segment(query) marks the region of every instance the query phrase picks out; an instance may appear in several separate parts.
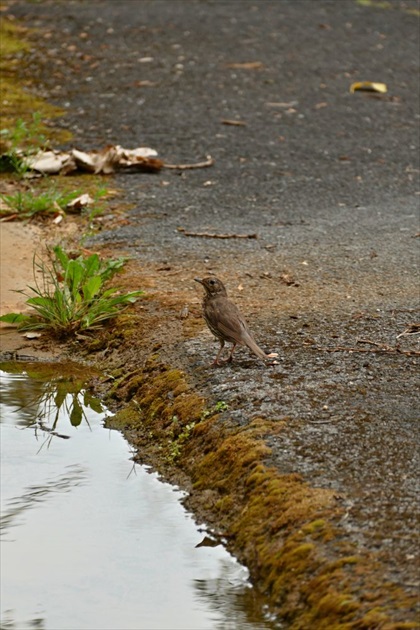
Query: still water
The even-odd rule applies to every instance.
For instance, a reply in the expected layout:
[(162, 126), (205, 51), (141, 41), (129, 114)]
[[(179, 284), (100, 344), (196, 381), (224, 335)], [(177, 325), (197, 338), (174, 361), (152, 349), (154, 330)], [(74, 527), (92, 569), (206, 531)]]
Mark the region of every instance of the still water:
[(56, 377), (46, 379), (31, 371), (19, 373), (20, 368), (14, 367), (15, 373), (1, 371), (1, 567), (1, 630), (39, 628), (47, 630), (189, 630), (257, 630), (274, 627), (259, 614), (245, 569), (222, 547), (197, 546), (204, 537), (181, 504), (183, 493), (131, 461), (129, 446), (119, 432), (106, 430), (103, 426), (106, 410), (84, 390), (81, 380)]

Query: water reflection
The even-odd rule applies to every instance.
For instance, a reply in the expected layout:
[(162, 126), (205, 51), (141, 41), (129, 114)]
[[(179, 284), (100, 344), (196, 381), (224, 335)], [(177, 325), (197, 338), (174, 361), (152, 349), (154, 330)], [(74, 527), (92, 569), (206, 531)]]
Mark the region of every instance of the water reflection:
[(2, 464), (1, 487), (2, 511), (2, 629), (85, 630), (154, 630), (228, 630), (232, 629), (257, 630), (277, 627), (261, 614), (261, 602), (247, 582), (247, 572), (220, 545), (213, 547), (200, 545), (203, 535), (180, 503), (183, 494), (137, 465), (132, 475), (129, 448), (120, 433), (103, 429), (104, 409), (86, 390), (82, 378), (62, 378), (56, 370), (45, 378), (38, 371), (31, 377), (16, 373), (1, 375), (2, 408), (1, 435)]
[(75, 465), (66, 467), (66, 472), (40, 485), (29, 485), (19, 496), (9, 499), (7, 503), (7, 509), (1, 514), (0, 527), (0, 535), (4, 535), (12, 525), (17, 525), (23, 521), (19, 519), (25, 511), (47, 500), (51, 493), (69, 492), (75, 487), (83, 483), (85, 472), (82, 467)]
[[(0, 371), (2, 402), (19, 412), (19, 417), (16, 421), (17, 426), (36, 426), (54, 435), (60, 420), (65, 421), (69, 420), (73, 427), (79, 426), (83, 420), (88, 423), (85, 409), (91, 409), (99, 414), (104, 412), (101, 402), (91, 394), (88, 390), (84, 389), (84, 380), (76, 377), (71, 378), (58, 375), (46, 378), (40, 371), (40, 367), (36, 364), (36, 368), (32, 368), (35, 375), (30, 378), (22, 377), (22, 373), (10, 374)], [(30, 363), (27, 370), (30, 374)], [(70, 437), (61, 434), (60, 437)]]
[(35, 618), (23, 623), (16, 623), (13, 619), (13, 615), (14, 611), (8, 611), (10, 610), (4, 612), (4, 617), (1, 622), (0, 630), (46, 630), (45, 621), (43, 618)]

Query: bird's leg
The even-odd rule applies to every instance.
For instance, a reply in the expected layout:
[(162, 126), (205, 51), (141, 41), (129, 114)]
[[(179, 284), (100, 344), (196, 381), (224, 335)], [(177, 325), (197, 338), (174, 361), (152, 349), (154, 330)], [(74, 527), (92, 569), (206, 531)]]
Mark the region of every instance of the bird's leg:
[(228, 357), (228, 358), (223, 361), (225, 363), (231, 363), (233, 359), (233, 353), (237, 345), (236, 343), (233, 343), (233, 345)]
[(223, 350), (225, 343), (223, 339), (220, 339), (220, 348), (215, 359), (214, 360), (212, 364), (213, 365), (215, 366), (220, 365), (219, 360), (221, 354)]

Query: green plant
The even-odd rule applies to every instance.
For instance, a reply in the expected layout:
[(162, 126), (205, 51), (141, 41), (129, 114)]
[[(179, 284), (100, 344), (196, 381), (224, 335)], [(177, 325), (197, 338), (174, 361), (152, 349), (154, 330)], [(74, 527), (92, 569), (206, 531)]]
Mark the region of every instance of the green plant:
[(229, 408), (227, 403), (223, 401), (218, 401), (213, 407), (206, 409), (202, 412), (201, 417), (202, 420), (207, 418), (217, 413), (219, 413), (225, 411)]
[(179, 420), (175, 414), (172, 418), (172, 423), (173, 427), (171, 431), (171, 439), (169, 443), (169, 452), (168, 459), (171, 463), (178, 459), (181, 454), (182, 449), (183, 445), (187, 442), (190, 437), (193, 430), (196, 425), (194, 421), (185, 425), (182, 431), (178, 434), (176, 438), (174, 436), (175, 430), (179, 425)]
[[(22, 192), (20, 191), (12, 195), (0, 195), (1, 199), (7, 204), (11, 210), (18, 214), (20, 218), (29, 219), (37, 215), (46, 215), (64, 211), (68, 203), (80, 195), (80, 191), (75, 191), (71, 193), (64, 194), (52, 189), (36, 195), (31, 191)], [(11, 214), (1, 209), (0, 214)]]
[[(50, 265), (34, 259), (34, 286), (29, 288), (35, 295), (31, 296), (24, 290), (17, 291), (27, 297), (26, 303), (36, 311), (34, 315), (9, 313), (0, 317), (0, 321), (16, 324), (23, 330), (47, 330), (60, 337), (68, 336), (83, 330), (97, 329), (107, 320), (114, 317), (125, 308), (136, 301), (143, 293), (142, 291), (120, 294), (116, 288), (106, 288), (107, 281), (127, 262), (124, 258), (102, 261), (96, 253), (86, 257), (71, 258), (57, 245), (52, 252)], [(36, 279), (40, 273), (42, 278), (42, 284)]]
[(28, 123), (21, 118), (17, 120), (14, 127), (10, 129), (0, 129), (0, 135), (7, 145), (7, 149), (0, 157), (0, 171), (12, 171), (22, 176), (30, 169), (24, 156), (33, 155), (42, 147), (46, 147), (47, 141), (46, 137), (42, 132), (42, 122), (40, 113), (34, 112), (32, 115), (32, 120)]
[(100, 203), (100, 198), (108, 196), (108, 189), (104, 186), (100, 186), (102, 187), (98, 187), (93, 196), (93, 202), (92, 206), (88, 208), (88, 218), (90, 223), (99, 215), (103, 213), (104, 208), (102, 203)]

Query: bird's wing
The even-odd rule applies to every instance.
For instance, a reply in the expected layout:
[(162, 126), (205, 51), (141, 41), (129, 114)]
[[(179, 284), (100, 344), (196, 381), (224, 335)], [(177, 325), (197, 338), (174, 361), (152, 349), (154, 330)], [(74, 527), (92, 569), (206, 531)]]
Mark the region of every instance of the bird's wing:
[(207, 308), (207, 315), (211, 322), (214, 328), (218, 330), (226, 339), (239, 344), (246, 344), (249, 337), (251, 336), (248, 330), (246, 322), (236, 305), (225, 298), (217, 299), (211, 301)]

